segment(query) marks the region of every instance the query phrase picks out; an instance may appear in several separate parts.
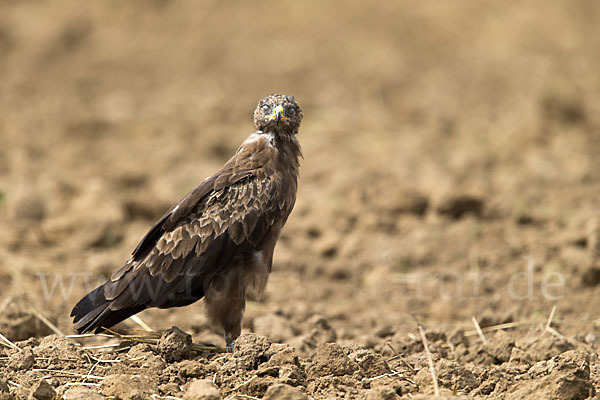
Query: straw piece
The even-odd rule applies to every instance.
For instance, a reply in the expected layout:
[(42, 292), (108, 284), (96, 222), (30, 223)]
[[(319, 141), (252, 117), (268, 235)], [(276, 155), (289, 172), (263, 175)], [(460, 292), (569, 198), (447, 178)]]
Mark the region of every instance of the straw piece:
[(234, 388), (233, 387), (232, 391), (236, 391), (245, 386), (251, 382), (258, 377), (255, 375), (248, 380), (240, 384)]
[(260, 400), (262, 399), (253, 396), (242, 394), (235, 394), (234, 393), (233, 398), (239, 398), (253, 400)]
[(474, 325), (477, 332), (484, 345), (488, 344), (487, 343), (487, 341), (482, 331), (480, 326), (477, 321), (477, 320), (473, 315), (471, 319), (473, 324)]
[(556, 306), (554, 305), (552, 309), (546, 325), (545, 328), (545, 330), (548, 330), (550, 327), (556, 311)]
[(131, 316), (130, 319), (138, 325), (144, 330), (147, 332), (153, 332), (153, 329), (148, 326), (139, 316), (135, 315)]
[(38, 368), (40, 369), (33, 369), (30, 371), (41, 372), (49, 372), (55, 374), (68, 376), (75, 377), (90, 379), (102, 380), (105, 378), (103, 377), (91, 375), (85, 375), (77, 373), (62, 370), (58, 370), (48, 369)]
[(10, 341), (10, 340), (0, 333), (0, 339), (4, 341), (8, 347), (18, 350), (20, 353), (22, 350), (20, 348)]
[(392, 345), (390, 341), (386, 342), (386, 346), (388, 346), (392, 351), (398, 359), (399, 359), (414, 373), (416, 373), (416, 371), (412, 365), (398, 352), (396, 350)]
[(31, 312), (47, 326), (56, 334), (60, 336), (65, 336), (56, 325), (55, 325), (50, 321), (40, 312), (35, 308), (31, 306)]
[(65, 386), (90, 386), (97, 387), (101, 386), (101, 385), (97, 383), (83, 382), (68, 382), (63, 385)]
[(440, 393), (436, 373), (432, 358), (424, 331), (422, 327), (419, 322), (418, 328), (421, 339), (423, 343), (431, 374), (433, 382), (434, 390), (434, 394), (439, 397)]
[[(525, 325), (531, 325), (536, 323), (533, 321), (520, 321), (518, 322), (513, 322), (505, 323), (487, 327), (485, 328), (481, 328), (481, 332), (491, 332), (495, 331), (508, 329), (517, 327)], [(477, 330), (465, 331), (465, 336), (471, 336), (478, 335)]]
[(163, 400), (161, 399), (170, 400), (183, 400), (183, 399), (178, 397), (172, 396), (161, 396), (156, 394), (152, 394), (151, 397), (151, 398), (156, 399)]

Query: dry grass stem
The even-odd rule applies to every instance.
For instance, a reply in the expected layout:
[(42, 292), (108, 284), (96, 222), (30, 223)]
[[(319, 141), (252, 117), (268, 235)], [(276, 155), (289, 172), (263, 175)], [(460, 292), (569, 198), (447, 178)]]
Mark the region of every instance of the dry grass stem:
[(91, 346), (86, 346), (82, 347), (82, 349), (87, 350), (95, 350), (102, 349), (119, 347), (121, 345), (118, 343), (112, 343), (114, 344), (110, 344)]
[(31, 307), (31, 312), (43, 323), (48, 327), (56, 334), (60, 336), (65, 336), (56, 325), (55, 325), (50, 321), (40, 312), (34, 307)]
[(477, 332), (484, 345), (488, 344), (487, 343), (487, 340), (484, 335), (479, 324), (477, 320), (473, 315), (471, 319), (472, 321), (472, 322), (475, 327), (475, 329)]
[(10, 340), (0, 333), (0, 339), (5, 342), (5, 344), (9, 347), (18, 350), (20, 353), (22, 350), (20, 348), (10, 341)]
[(230, 398), (238, 398), (254, 400), (260, 400), (262, 399), (253, 396), (242, 394), (235, 394)]
[[(485, 328), (481, 328), (481, 332), (490, 332), (514, 328), (525, 325), (531, 325), (536, 323), (532, 321), (521, 321), (519, 322), (513, 322), (505, 323), (487, 327)], [(465, 336), (473, 336), (479, 334), (477, 330), (465, 331)]]
[(149, 332), (154, 332), (152, 328), (149, 327), (139, 316), (135, 315), (134, 315), (129, 318), (144, 330), (144, 331)]
[(245, 386), (251, 382), (258, 377), (256, 376), (258, 375), (254, 375), (253, 377), (246, 381), (240, 384), (234, 388), (233, 387), (232, 391), (236, 391)]
[(83, 382), (68, 382), (63, 385), (65, 386), (87, 386), (98, 387), (101, 385), (97, 383)]
[(433, 382), (434, 389), (434, 393), (437, 397), (440, 395), (438, 382), (430, 350), (429, 349), (427, 340), (423, 329), (420, 323), (418, 323), (418, 328), (421, 339), (423, 343), (426, 354)]
[(545, 330), (548, 330), (551, 326), (552, 321), (554, 317), (556, 310), (556, 306), (554, 305), (552, 309), (546, 325), (545, 328)]
[(183, 400), (183, 399), (178, 397), (172, 396), (161, 396), (156, 394), (152, 394), (151, 397), (151, 398), (156, 399), (163, 400)]
[(105, 360), (99, 359), (90, 354), (87, 355), (94, 361), (98, 363), (119, 363), (123, 361), (117, 359)]
[(401, 360), (405, 366), (409, 368), (412, 372), (416, 373), (416, 371), (412, 365), (392, 346), (391, 342), (387, 341), (389, 342), (386, 342), (386, 346), (390, 348), (397, 358)]
[(73, 339), (78, 338), (83, 338), (97, 336), (96, 334), (91, 333), (87, 333), (85, 334), (81, 334), (65, 335), (65, 338)]
[(102, 380), (105, 378), (103, 377), (91, 375), (86, 375), (72, 372), (61, 370), (57, 370), (38, 368), (40, 369), (33, 369), (30, 371), (41, 372), (48, 372), (53, 374), (50, 376), (58, 376), (56, 375), (71, 377), (85, 378), (88, 379)]
[(368, 381), (373, 381), (384, 378), (385, 377), (391, 377), (399, 375), (401, 376), (401, 372), (395, 371), (395, 372), (384, 374), (374, 377), (368, 379)]
[[(105, 330), (118, 339), (119, 338), (125, 340), (141, 343), (153, 345), (158, 345), (158, 342), (163, 333), (159, 332), (151, 331), (138, 334), (124, 334), (108, 329)], [(191, 348), (194, 351), (199, 352), (206, 351), (216, 353), (227, 353), (227, 349), (215, 346), (204, 345), (192, 343)]]
[(546, 330), (554, 336), (560, 339), (567, 341), (569, 341), (569, 339), (567, 338), (562, 334), (553, 328), (551, 327), (547, 327)]

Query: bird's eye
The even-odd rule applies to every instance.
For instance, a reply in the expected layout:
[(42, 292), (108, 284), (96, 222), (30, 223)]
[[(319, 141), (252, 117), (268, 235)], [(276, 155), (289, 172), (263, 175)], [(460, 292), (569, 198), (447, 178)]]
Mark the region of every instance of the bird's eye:
[(295, 114), (296, 112), (296, 111), (295, 107), (292, 106), (287, 109), (287, 114), (290, 115), (290, 116)]
[(264, 104), (262, 107), (263, 112), (269, 112), (270, 108), (271, 107), (267, 104)]

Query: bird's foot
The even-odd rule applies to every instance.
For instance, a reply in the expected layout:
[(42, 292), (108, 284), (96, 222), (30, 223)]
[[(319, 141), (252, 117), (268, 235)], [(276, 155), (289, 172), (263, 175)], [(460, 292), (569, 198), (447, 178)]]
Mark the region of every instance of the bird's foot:
[(227, 352), (229, 353), (233, 353), (234, 351), (236, 339), (239, 337), (240, 331), (241, 330), (238, 326), (238, 329), (232, 330), (230, 330), (226, 329), (224, 335), (223, 335), (225, 340)]
[(233, 353), (234, 351), (235, 346), (235, 342), (230, 343), (226, 344), (226, 349), (227, 353)]

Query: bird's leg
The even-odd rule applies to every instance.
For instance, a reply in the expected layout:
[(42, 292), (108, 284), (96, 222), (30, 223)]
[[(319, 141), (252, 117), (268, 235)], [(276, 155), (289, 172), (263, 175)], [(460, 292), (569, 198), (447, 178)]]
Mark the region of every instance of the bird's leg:
[(224, 340), (225, 338), (227, 352), (233, 353), (236, 339), (238, 338), (241, 332), (241, 318), (242, 314), (232, 313), (234, 314), (229, 316), (233, 318), (225, 319), (224, 330)]
[(241, 325), (243, 314), (245, 307), (245, 292), (243, 283), (241, 279), (241, 268), (233, 268), (212, 281), (205, 291), (205, 302), (207, 315), (214, 325), (221, 327), (223, 329), (226, 346), (228, 352), (233, 352), (235, 341), (241, 333)]
[(224, 336), (226, 344), (226, 349), (228, 353), (233, 353), (235, 348), (235, 341), (237, 337), (231, 337), (234, 336), (230, 333), (225, 333)]

